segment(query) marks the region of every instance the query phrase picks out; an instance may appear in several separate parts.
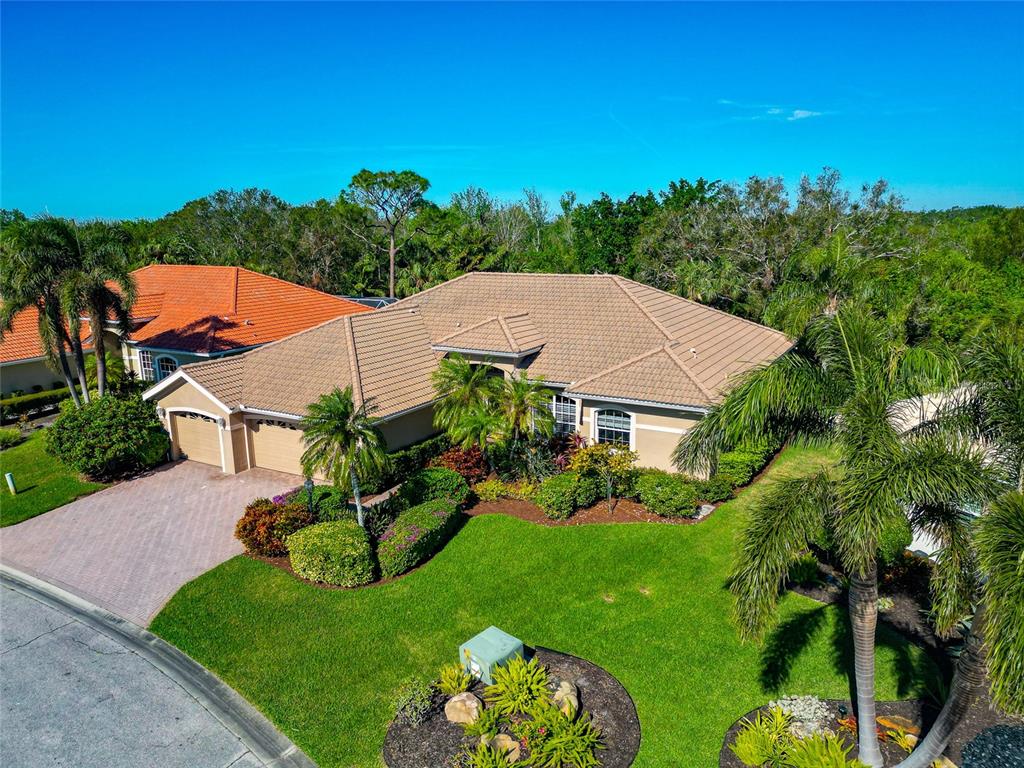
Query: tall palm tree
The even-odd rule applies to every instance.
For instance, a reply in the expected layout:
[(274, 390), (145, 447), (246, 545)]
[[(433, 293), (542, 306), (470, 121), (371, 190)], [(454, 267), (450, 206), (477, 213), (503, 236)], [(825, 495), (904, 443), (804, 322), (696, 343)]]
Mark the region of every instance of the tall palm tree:
[(855, 308), (845, 307), (814, 321), (794, 351), (746, 376), (677, 446), (673, 458), (679, 467), (693, 472), (713, 466), (719, 454), (746, 439), (782, 436), (830, 444), (839, 455), (838, 465), (807, 477), (777, 482), (755, 508), (744, 531), (731, 584), (741, 634), (748, 638), (761, 636), (774, 617), (778, 596), (792, 560), (807, 548), (814, 531), (827, 527), (838, 541), (840, 558), (850, 579), (849, 610), (853, 634), (860, 760), (871, 766), (883, 765), (875, 725), (874, 671), (877, 612), (877, 548), (881, 530), (917, 502), (930, 508), (957, 507), (994, 493), (996, 473), (984, 465), (982, 450), (972, 441), (937, 431), (908, 431), (916, 408), (906, 402), (952, 382), (954, 369), (946, 356), (906, 346), (892, 336), (886, 326)]
[(130, 236), (123, 227), (97, 221), (77, 229), (78, 257), (77, 266), (68, 272), (63, 279), (62, 302), (74, 336), (81, 316), (89, 317), (95, 355), (96, 384), (100, 398), (104, 395), (107, 387), (105, 325), (111, 320), (115, 321), (120, 336), (126, 334), (130, 327), (130, 309), (135, 300), (136, 290), (135, 282), (128, 267), (129, 259)]
[(348, 385), (343, 391), (337, 388), (308, 406), (307, 414), (301, 421), (305, 450), (301, 458), (302, 468), (308, 477), (320, 471), (329, 478), (335, 487), (340, 489), (345, 478), (350, 483), (356, 507), (358, 525), (364, 526), (364, 515), (359, 484), (361, 480), (384, 468), (387, 460), (385, 439), (370, 416), (374, 409), (372, 402), (365, 401), (357, 405), (354, 401), (352, 387)]
[(13, 224), (3, 229), (0, 253), (0, 332), (9, 330), (15, 316), (24, 309), (35, 308), (39, 319), (39, 332), (45, 356), (50, 367), (62, 375), (76, 406), (81, 406), (82, 398), (89, 399), (84, 373), (75, 357), (78, 381), (83, 392), (80, 399), (66, 350), (73, 348), (72, 339), (61, 305), (62, 283), (68, 272), (74, 268), (76, 250), (71, 233), (74, 225), (66, 220), (45, 216)]
[[(486, 410), (495, 393), (495, 378), (489, 375), (490, 366), (473, 364), (458, 353), (453, 353), (441, 361), (432, 375), (432, 381), (437, 399), (434, 409), (434, 425), (448, 432), (454, 429), (474, 411)], [(480, 444), (482, 450), (486, 445)]]

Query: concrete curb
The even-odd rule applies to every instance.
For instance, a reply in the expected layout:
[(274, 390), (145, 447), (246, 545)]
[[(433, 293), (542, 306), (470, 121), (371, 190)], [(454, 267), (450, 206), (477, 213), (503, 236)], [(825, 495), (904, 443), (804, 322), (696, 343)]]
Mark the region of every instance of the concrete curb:
[(0, 583), (44, 604), (68, 614), (82, 623), (104, 634), (139, 655), (192, 696), (226, 728), (238, 737), (245, 746), (269, 768), (317, 768), (313, 762), (266, 718), (236, 692), (208, 670), (177, 649), (143, 628), (58, 587), (0, 563)]

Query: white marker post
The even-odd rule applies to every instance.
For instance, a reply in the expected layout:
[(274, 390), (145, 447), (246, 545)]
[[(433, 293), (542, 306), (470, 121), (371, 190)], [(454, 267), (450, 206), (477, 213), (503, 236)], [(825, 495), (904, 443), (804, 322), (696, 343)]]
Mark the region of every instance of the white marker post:
[(9, 472), (5, 474), (6, 482), (11, 494), (16, 496), (17, 490), (14, 478), (13, 473)]

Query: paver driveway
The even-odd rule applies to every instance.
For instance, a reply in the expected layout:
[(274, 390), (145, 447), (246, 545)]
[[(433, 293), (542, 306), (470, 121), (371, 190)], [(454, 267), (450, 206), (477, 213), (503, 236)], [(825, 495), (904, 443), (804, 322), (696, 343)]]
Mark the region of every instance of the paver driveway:
[(114, 486), (37, 517), (0, 530), (0, 561), (79, 595), (144, 627), (181, 585), (243, 550), (232, 531), (246, 503), (257, 496), (272, 496), (301, 483), (300, 477), (261, 469), (250, 470), (237, 475), (224, 475), (215, 467), (187, 461), (166, 465), (147, 475)]

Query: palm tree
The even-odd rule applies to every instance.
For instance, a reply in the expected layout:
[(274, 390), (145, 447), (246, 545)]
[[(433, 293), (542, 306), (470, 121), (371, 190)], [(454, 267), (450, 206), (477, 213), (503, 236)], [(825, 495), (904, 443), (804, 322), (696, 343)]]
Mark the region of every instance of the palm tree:
[[(117, 389), (124, 383), (127, 372), (124, 359), (117, 351), (107, 350), (104, 355), (104, 372), (107, 388)], [(99, 357), (98, 353), (86, 358), (86, 376), (90, 387), (98, 387), (98, 379)]]
[[(22, 310), (36, 308), (39, 320), (39, 333), (46, 359), (52, 369), (62, 374), (76, 408), (82, 404), (68, 360), (67, 349), (73, 346), (68, 326), (61, 307), (61, 286), (66, 275), (75, 265), (74, 239), (70, 234), (74, 225), (66, 220), (45, 216), (16, 223), (3, 229), (0, 253), (0, 293), (2, 300), (0, 307), (0, 332), (9, 330), (15, 316)], [(76, 356), (77, 377), (82, 389), (82, 397), (88, 401), (88, 392), (83, 371)]]
[(1001, 468), (1010, 486), (1018, 490), (1008, 491), (983, 511), (978, 521), (960, 509), (931, 506), (916, 507), (911, 514), (940, 544), (932, 581), (933, 605), (937, 631), (948, 636), (967, 618), (968, 631), (943, 708), (925, 738), (899, 768), (926, 768), (941, 755), (953, 731), (969, 710), (988, 670), (993, 700), (1009, 712), (1024, 713), (1024, 583), (1019, 566), (1024, 560), (1024, 451), (1024, 339), (1010, 330), (991, 331), (975, 340), (966, 350), (964, 365), (968, 384), (956, 392), (939, 412), (935, 423), (956, 428), (984, 447), (988, 461)]
[(475, 446), (479, 447), (486, 456), (487, 448), (491, 441), (500, 442), (502, 437), (503, 423), (499, 415), (495, 414), (487, 405), (481, 404), (471, 407), (463, 412), (458, 420), (448, 428), (447, 433), (452, 442), (465, 450)]
[(811, 323), (795, 350), (745, 377), (696, 427), (683, 436), (673, 455), (677, 466), (694, 472), (714, 466), (719, 454), (744, 440), (788, 435), (791, 439), (826, 443), (838, 453), (838, 466), (805, 477), (777, 482), (757, 505), (742, 535), (737, 564), (731, 582), (741, 634), (746, 638), (760, 637), (774, 618), (778, 595), (793, 559), (808, 548), (813, 533), (826, 527), (838, 542), (840, 559), (850, 579), (849, 608), (853, 635), (860, 760), (871, 766), (883, 765), (875, 725), (874, 672), (875, 627), (877, 620), (877, 546), (881, 530), (917, 503), (930, 509), (960, 507), (994, 493), (996, 474), (983, 464), (983, 452), (974, 441), (935, 430), (908, 430), (918, 407), (907, 402), (952, 382), (954, 368), (944, 355), (905, 346), (883, 324), (855, 308), (844, 307)]
[[(432, 382), (437, 398), (434, 410), (434, 425), (450, 433), (473, 412), (486, 411), (495, 394), (495, 379), (489, 375), (490, 366), (471, 363), (458, 353), (453, 353), (441, 361), (432, 375)], [(485, 448), (485, 442), (480, 442), (481, 449)]]
[(335, 488), (340, 489), (347, 475), (355, 501), (358, 525), (364, 526), (364, 516), (359, 481), (383, 469), (387, 462), (385, 439), (369, 415), (375, 410), (371, 401), (365, 401), (357, 405), (353, 399), (353, 391), (351, 385), (343, 391), (337, 388), (308, 406), (307, 414), (301, 421), (305, 450), (301, 458), (303, 470), (308, 477), (320, 471), (330, 479)]
[(505, 439), (515, 446), (521, 442), (522, 436), (533, 432), (545, 437), (550, 437), (554, 427), (554, 418), (551, 408), (553, 392), (545, 387), (542, 379), (529, 379), (525, 371), (517, 371), (501, 381), (495, 395), (495, 411), (499, 416), (504, 427), (502, 431)]
[(93, 222), (77, 230), (78, 257), (77, 266), (66, 274), (63, 280), (62, 300), (74, 337), (81, 315), (89, 317), (95, 355), (96, 384), (100, 398), (107, 390), (105, 326), (110, 320), (116, 321), (119, 336), (126, 334), (130, 327), (130, 309), (135, 299), (136, 290), (134, 280), (128, 267), (130, 236), (122, 227), (101, 222)]

